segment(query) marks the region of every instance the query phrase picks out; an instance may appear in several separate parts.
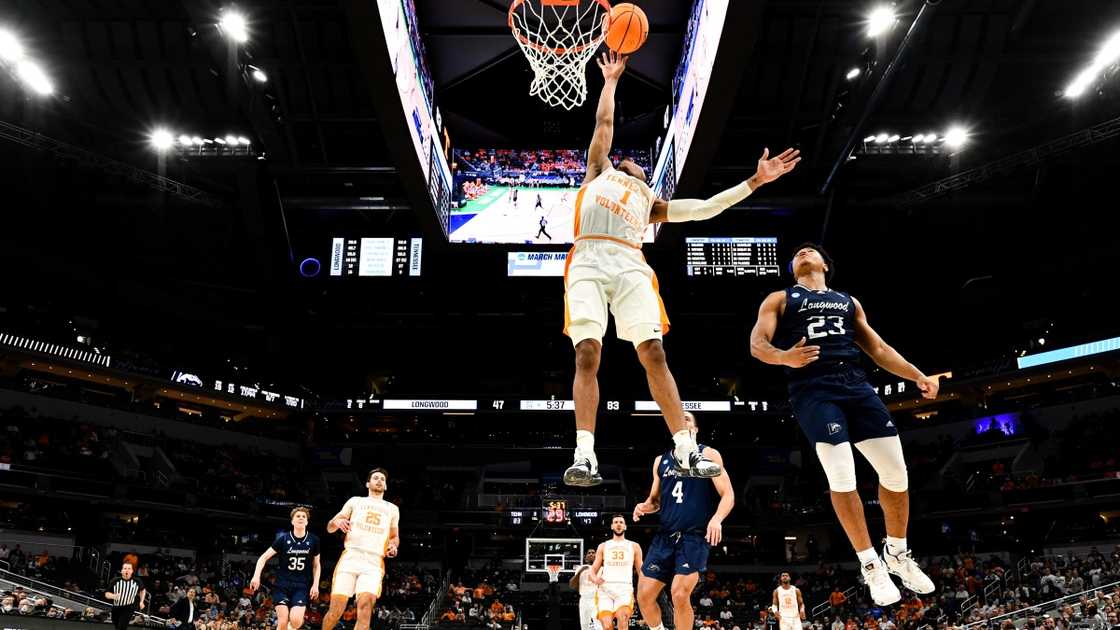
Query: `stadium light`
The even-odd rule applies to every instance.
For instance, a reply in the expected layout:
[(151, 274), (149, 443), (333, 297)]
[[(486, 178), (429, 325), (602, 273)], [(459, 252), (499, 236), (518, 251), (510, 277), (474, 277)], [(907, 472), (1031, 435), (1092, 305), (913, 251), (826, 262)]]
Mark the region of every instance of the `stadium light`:
[(24, 49), (14, 34), (6, 30), (0, 30), (0, 60), (10, 63), (15, 63), (22, 59), (24, 54)]
[(967, 130), (960, 126), (954, 126), (948, 130), (945, 136), (945, 144), (951, 148), (960, 148), (968, 141), (968, 134)]
[(872, 135), (865, 137), (863, 141), (865, 143), (869, 143), (875, 140), (877, 136), (873, 135)]
[(925, 139), (925, 138), (924, 134), (915, 134), (911, 139), (912, 143), (918, 144), (922, 143)]
[(1077, 98), (1083, 94), (1104, 69), (1116, 63), (1120, 58), (1120, 32), (1115, 32), (1102, 46), (1089, 66), (1082, 70), (1067, 87), (1064, 94), (1067, 98)]
[(850, 81), (856, 78), (861, 74), (861, 70), (857, 67), (853, 67), (852, 69), (848, 71), (846, 75), (846, 79)]
[(268, 77), (261, 69), (254, 66), (249, 66), (251, 71), (251, 75), (256, 82), (264, 83), (268, 81)]
[(883, 33), (893, 26), (896, 20), (894, 9), (890, 6), (878, 6), (869, 15), (867, 23), (867, 35), (870, 37), (875, 37)]
[(245, 146), (249, 146), (252, 142), (247, 138), (243, 136), (239, 136), (237, 139), (238, 143)]
[(192, 144), (198, 146), (202, 146), (204, 143), (204, 139), (199, 136), (192, 136), (191, 139)]
[(937, 134), (932, 132), (925, 134), (924, 139), (926, 143), (934, 143), (937, 139)]
[(885, 133), (880, 133), (874, 139), (876, 143), (881, 144), (886, 143), (889, 137), (889, 135)]
[(898, 142), (900, 139), (900, 135), (898, 134), (892, 134), (888, 139), (889, 142)]
[(235, 42), (241, 44), (247, 42), (249, 38), (247, 23), (245, 17), (239, 12), (232, 10), (227, 10), (222, 13), (219, 23), (219, 25), (223, 32)]
[(24, 83), (34, 91), (43, 96), (47, 96), (53, 93), (54, 89), (50, 80), (42, 69), (37, 63), (27, 60), (23, 60), (17, 67), (17, 74)]
[(239, 142), (236, 136), (231, 135), (227, 135), (224, 139), (226, 144), (232, 146), (237, 146)]
[(151, 144), (157, 151), (164, 152), (171, 148), (174, 144), (174, 139), (171, 132), (163, 128), (157, 128), (152, 133), (150, 137)]
[(193, 143), (192, 138), (189, 136), (184, 134), (179, 136), (178, 140), (180, 145), (187, 147), (191, 146)]
[(213, 141), (221, 145), (226, 145), (226, 140), (220, 137), (215, 137)]

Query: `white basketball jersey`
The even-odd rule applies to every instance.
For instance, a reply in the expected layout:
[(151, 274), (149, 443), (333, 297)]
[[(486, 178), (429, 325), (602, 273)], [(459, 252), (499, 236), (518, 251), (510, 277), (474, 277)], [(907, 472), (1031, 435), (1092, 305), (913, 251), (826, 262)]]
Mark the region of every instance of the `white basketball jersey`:
[(778, 594), (779, 610), (779, 615), (783, 617), (799, 617), (799, 608), (797, 604), (797, 587), (790, 586), (790, 587), (779, 586), (777, 590)]
[(654, 197), (652, 190), (643, 182), (613, 168), (608, 168), (581, 189), (576, 199), (575, 218), (575, 237), (605, 236), (623, 240), (637, 247), (641, 246), (649, 220)]
[(632, 585), (633, 581), (632, 577), (634, 572), (634, 542), (626, 540), (617, 541), (612, 539), (603, 544), (603, 561), (600, 575), (607, 583), (619, 583)]
[(596, 595), (597, 586), (591, 579), (590, 565), (582, 565), (588, 569), (580, 573), (578, 584), (578, 590), (581, 597), (592, 598)]
[(387, 548), (391, 529), (399, 526), (399, 508), (386, 500), (368, 497), (353, 497), (347, 501), (340, 513), (350, 519), (351, 528), (345, 539), (344, 548), (371, 553), (383, 556)]

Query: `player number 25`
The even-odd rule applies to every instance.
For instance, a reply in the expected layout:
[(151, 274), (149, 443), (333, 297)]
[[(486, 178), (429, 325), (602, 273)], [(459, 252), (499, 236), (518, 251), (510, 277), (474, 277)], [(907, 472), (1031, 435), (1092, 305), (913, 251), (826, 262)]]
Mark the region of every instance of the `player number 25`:
[(302, 557), (289, 557), (289, 563), (288, 570), (295, 571), (300, 571), (304, 570), (305, 566), (305, 562), (306, 558)]
[[(815, 316), (810, 318), (810, 323), (807, 328), (808, 336), (810, 339), (814, 339), (831, 335), (841, 335), (846, 333), (843, 323), (843, 317), (839, 316)], [(829, 328), (825, 329), (829, 324), (833, 325)]]
[(676, 503), (679, 504), (683, 503), (683, 487), (682, 482), (678, 480), (675, 485), (670, 494), (676, 499)]

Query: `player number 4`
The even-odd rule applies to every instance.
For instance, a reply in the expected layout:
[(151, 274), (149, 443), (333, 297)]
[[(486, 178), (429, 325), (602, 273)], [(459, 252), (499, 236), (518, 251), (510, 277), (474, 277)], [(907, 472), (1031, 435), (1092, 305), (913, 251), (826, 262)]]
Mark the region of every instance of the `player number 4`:
[(289, 557), (289, 565), (288, 570), (293, 571), (300, 571), (304, 570), (305, 566), (305, 562), (306, 558), (302, 557)]
[[(814, 339), (831, 335), (841, 335), (846, 334), (843, 317), (839, 316), (815, 316), (810, 318), (810, 323), (807, 328), (808, 336), (809, 339)], [(831, 324), (830, 328), (825, 328)]]
[(672, 491), (671, 490), (671, 495), (676, 498), (676, 503), (679, 504), (683, 503), (683, 486), (682, 482), (678, 480), (675, 485)]

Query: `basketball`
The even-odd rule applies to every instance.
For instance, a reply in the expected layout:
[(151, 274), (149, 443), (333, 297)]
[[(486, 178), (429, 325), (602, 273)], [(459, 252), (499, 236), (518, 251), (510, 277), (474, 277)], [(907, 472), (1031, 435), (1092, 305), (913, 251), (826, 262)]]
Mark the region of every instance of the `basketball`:
[(648, 19), (642, 9), (631, 3), (622, 3), (612, 7), (606, 25), (606, 45), (611, 49), (622, 54), (630, 54), (636, 51), (645, 43), (649, 29)]

